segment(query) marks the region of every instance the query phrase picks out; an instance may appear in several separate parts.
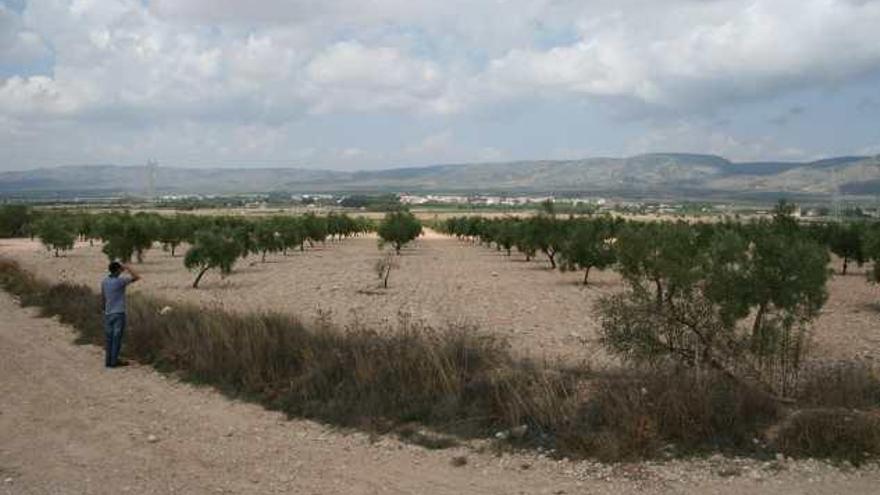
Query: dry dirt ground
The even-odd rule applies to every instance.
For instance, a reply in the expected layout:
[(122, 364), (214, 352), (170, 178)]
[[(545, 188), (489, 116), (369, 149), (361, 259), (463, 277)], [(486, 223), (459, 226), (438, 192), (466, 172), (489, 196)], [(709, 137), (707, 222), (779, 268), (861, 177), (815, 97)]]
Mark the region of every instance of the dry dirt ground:
[[(255, 255), (237, 264), (233, 275), (223, 279), (213, 271), (206, 275), (199, 289), (189, 287), (195, 275), (184, 269), (180, 252), (175, 258), (157, 248), (148, 252), (144, 264), (136, 265), (145, 278), (131, 289), (175, 300), (238, 311), (275, 310), (293, 313), (308, 321), (323, 313), (342, 326), (356, 320), (378, 329), (395, 322), (402, 312), (435, 326), (465, 322), (508, 339), (515, 350), (534, 356), (562, 357), (568, 361), (584, 361), (597, 368), (611, 361), (597, 343), (599, 322), (594, 308), (600, 297), (623, 289), (615, 272), (593, 270), (590, 287), (581, 286), (582, 273), (551, 272), (543, 256), (528, 264), (516, 251), (511, 257), (490, 248), (475, 246), (430, 231), (400, 257), (400, 267), (391, 272), (389, 290), (380, 290), (373, 266), (380, 255), (375, 237), (370, 236), (335, 242), (285, 256), (271, 254), (263, 264)], [(829, 285), (830, 298), (815, 326), (814, 355), (827, 358), (859, 358), (871, 360), (880, 354), (880, 286), (867, 284), (863, 269), (855, 268), (849, 276), (834, 276)], [(57, 259), (37, 242), (24, 239), (0, 240), (0, 255), (17, 259), (44, 278), (82, 283), (97, 289), (106, 268), (106, 259), (98, 245), (78, 244), (76, 249)]]
[[(478, 452), (478, 444), (433, 452), (386, 437), (372, 438), (362, 433), (337, 431), (309, 421), (290, 420), (252, 404), (229, 400), (211, 389), (195, 387), (137, 365), (107, 371), (102, 366), (102, 352), (98, 347), (73, 345), (74, 331), (52, 319), (36, 318), (32, 309), (21, 309), (8, 294), (0, 294), (0, 494), (214, 494), (218, 493), (365, 494), (573, 494), (665, 493), (769, 494), (876, 493), (880, 483), (880, 465), (873, 464), (856, 470), (813, 461), (758, 461), (717, 457), (701, 460), (613, 465), (555, 460), (533, 454)], [(453, 457), (466, 457), (466, 464), (456, 467), (450, 462)]]

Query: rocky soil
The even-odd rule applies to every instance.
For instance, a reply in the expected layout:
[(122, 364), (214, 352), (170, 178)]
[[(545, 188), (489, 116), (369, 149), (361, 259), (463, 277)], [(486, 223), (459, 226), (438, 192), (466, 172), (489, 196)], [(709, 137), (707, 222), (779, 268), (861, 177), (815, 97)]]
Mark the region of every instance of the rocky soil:
[(876, 493), (880, 482), (880, 465), (874, 464), (857, 469), (814, 461), (796, 461), (782, 458), (765, 462), (717, 456), (699, 460), (610, 465), (554, 459), (541, 453), (500, 453), (487, 442), (477, 442), (443, 450), (430, 450), (389, 437), (372, 437), (364, 433), (340, 431), (305, 420), (290, 420), (252, 404), (233, 401), (209, 388), (191, 386), (137, 364), (112, 370), (103, 369), (102, 351), (97, 347), (73, 345), (74, 331), (52, 319), (37, 318), (32, 309), (21, 309), (9, 295), (0, 294), (0, 494), (206, 494), (231, 493), (364, 494), (504, 494), (733, 493), (767, 494)]

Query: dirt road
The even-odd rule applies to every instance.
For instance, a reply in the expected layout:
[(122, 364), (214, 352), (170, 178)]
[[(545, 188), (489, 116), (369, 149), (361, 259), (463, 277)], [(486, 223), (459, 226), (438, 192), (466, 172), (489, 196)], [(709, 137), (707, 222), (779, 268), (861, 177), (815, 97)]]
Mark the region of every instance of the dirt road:
[[(0, 294), (0, 494), (239, 493), (356, 494), (405, 493), (476, 494), (674, 493), (875, 493), (880, 483), (880, 467), (843, 470), (815, 461), (771, 463), (715, 457), (707, 460), (610, 466), (587, 462), (554, 461), (531, 453), (498, 455), (476, 452), (473, 445), (434, 452), (390, 438), (371, 439), (364, 433), (345, 433), (308, 421), (290, 420), (252, 404), (229, 400), (212, 389), (195, 387), (163, 376), (147, 367), (136, 365), (113, 370), (102, 368), (102, 351), (96, 347), (73, 345), (73, 331), (55, 320), (35, 317), (32, 309), (20, 309), (8, 294)], [(466, 456), (467, 464), (457, 468), (449, 461), (456, 456)]]

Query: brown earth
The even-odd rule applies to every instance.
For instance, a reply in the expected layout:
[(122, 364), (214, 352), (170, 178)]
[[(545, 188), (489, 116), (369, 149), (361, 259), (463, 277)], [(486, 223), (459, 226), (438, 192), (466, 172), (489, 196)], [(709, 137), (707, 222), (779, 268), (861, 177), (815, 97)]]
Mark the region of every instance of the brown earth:
[[(568, 361), (584, 361), (597, 368), (614, 361), (603, 352), (597, 341), (599, 323), (594, 306), (601, 297), (623, 289), (619, 277), (612, 271), (592, 271), (589, 286), (581, 285), (583, 274), (551, 271), (543, 255), (528, 264), (518, 252), (509, 257), (503, 253), (429, 231), (400, 257), (400, 267), (391, 273), (388, 290), (381, 289), (373, 266), (380, 255), (375, 237), (370, 236), (319, 245), (302, 253), (269, 255), (265, 264), (256, 255), (238, 263), (233, 274), (225, 279), (210, 271), (198, 290), (190, 288), (194, 275), (183, 267), (181, 254), (173, 258), (158, 248), (148, 252), (144, 263), (135, 265), (145, 279), (131, 288), (169, 299), (237, 311), (277, 310), (295, 314), (308, 321), (323, 314), (342, 326), (357, 321), (378, 329), (394, 323), (402, 313), (436, 326), (462, 322), (476, 324), (481, 331), (494, 333), (510, 340), (514, 350), (537, 357), (561, 357)], [(813, 355), (824, 358), (858, 358), (872, 360), (880, 354), (880, 286), (867, 284), (863, 270), (855, 267), (850, 275), (833, 277), (829, 284), (830, 298), (815, 325)], [(79, 242), (76, 249), (57, 259), (37, 242), (24, 239), (4, 239), (0, 241), (0, 255), (15, 258), (44, 278), (86, 284), (96, 289), (106, 269), (106, 258), (98, 247)]]
[[(307, 420), (290, 420), (252, 404), (229, 400), (211, 389), (182, 383), (140, 365), (104, 370), (102, 351), (94, 346), (73, 346), (74, 331), (53, 319), (35, 318), (33, 309), (20, 309), (8, 294), (0, 292), (0, 494), (214, 494), (218, 493), (375, 494), (571, 494), (666, 493), (771, 494), (875, 493), (880, 479), (880, 465), (873, 464), (857, 469), (814, 461), (760, 461), (715, 456), (701, 460), (612, 465), (551, 459), (541, 455), (522, 453), (496, 453), (479, 442), (435, 452), (386, 437), (371, 438), (363, 433), (338, 431)], [(450, 462), (456, 457), (467, 460), (456, 463)]]

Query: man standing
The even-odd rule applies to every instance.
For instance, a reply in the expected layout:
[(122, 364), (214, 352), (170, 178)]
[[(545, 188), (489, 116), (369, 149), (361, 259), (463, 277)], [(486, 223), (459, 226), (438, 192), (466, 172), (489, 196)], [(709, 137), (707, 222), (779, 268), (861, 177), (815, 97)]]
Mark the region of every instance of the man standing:
[[(102, 282), (101, 287), (106, 343), (106, 353), (105, 366), (110, 368), (120, 365), (119, 357), (126, 321), (125, 293), (127, 285), (140, 279), (140, 275), (133, 270), (127, 265), (114, 261), (109, 264), (109, 274)], [(130, 276), (120, 276), (125, 271), (129, 272)]]

